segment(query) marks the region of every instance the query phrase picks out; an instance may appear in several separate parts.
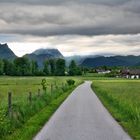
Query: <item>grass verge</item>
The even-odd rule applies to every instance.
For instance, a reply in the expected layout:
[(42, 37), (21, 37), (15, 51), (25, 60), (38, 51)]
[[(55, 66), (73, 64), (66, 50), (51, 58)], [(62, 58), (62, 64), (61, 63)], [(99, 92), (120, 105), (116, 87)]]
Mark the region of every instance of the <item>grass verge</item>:
[(119, 124), (122, 125), (125, 130), (131, 135), (134, 140), (140, 140), (140, 98), (140, 80), (98, 80), (94, 80), (92, 86), (92, 88), (100, 99), (104, 105), (109, 111)]

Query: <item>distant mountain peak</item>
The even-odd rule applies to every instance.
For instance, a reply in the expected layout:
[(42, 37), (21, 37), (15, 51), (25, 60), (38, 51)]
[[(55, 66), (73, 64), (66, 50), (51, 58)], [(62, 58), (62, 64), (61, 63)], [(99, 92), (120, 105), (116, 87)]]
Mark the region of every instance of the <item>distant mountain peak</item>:
[(1, 44), (3, 43), (0, 43), (0, 47), (8, 47), (9, 48), (7, 44), (8, 43)]
[(53, 48), (49, 48), (45, 49), (46, 48), (42, 48), (40, 49), (39, 49), (33, 52), (33, 54), (40, 55), (45, 55), (59, 57), (57, 58), (63, 57), (63, 56), (58, 49)]
[(0, 43), (0, 58), (3, 59), (12, 59), (16, 58), (16, 55), (14, 53), (9, 47), (7, 43), (3, 44)]
[(43, 67), (43, 62), (47, 59), (51, 59), (64, 58), (63, 56), (58, 49), (52, 48), (48, 48), (46, 49), (42, 48), (37, 50), (36, 49), (33, 53), (24, 55), (29, 58), (31, 60), (37, 61), (37, 62), (39, 66), (39, 67)]

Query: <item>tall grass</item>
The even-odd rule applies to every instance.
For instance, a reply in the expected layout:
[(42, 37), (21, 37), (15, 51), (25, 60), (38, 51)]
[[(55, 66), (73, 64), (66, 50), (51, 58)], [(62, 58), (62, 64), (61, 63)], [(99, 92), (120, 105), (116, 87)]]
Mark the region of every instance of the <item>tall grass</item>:
[[(0, 81), (0, 87), (3, 91), (1, 98), (0, 111), (0, 139), (4, 138), (6, 136), (11, 134), (18, 128), (22, 127), (22, 125), (26, 122), (33, 116), (43, 108), (48, 105), (54, 100), (58, 98), (58, 97), (74, 87), (75, 86), (68, 86), (66, 82), (67, 78), (48, 78), (47, 81), (47, 89), (45, 93), (42, 89), (40, 96), (39, 94), (39, 97), (36, 91), (35, 93), (34, 91), (41, 87), (41, 79), (43, 78), (26, 78), (26, 77), (22, 79), (18, 78), (7, 78), (2, 80), (1, 78)], [(8, 91), (9, 87), (8, 88), (9, 84), (11, 87), (12, 85), (15, 92), (13, 93), (12, 104), (12, 116), (9, 117), (7, 107), (7, 96), (6, 92), (4, 95), (4, 91)], [(32, 101), (30, 102), (28, 98), (28, 92), (25, 93), (25, 90), (29, 89), (27, 88), (30, 87), (30, 91), (32, 91)], [(53, 89), (51, 92), (51, 88), (50, 84), (53, 84)], [(81, 81), (77, 80), (76, 80), (76, 85)], [(7, 89), (6, 87), (7, 85)]]
[(100, 80), (96, 80), (94, 81), (93, 82), (92, 87), (105, 106), (106, 106), (111, 113), (116, 119), (130, 134), (134, 139), (139, 140), (140, 140), (140, 80)]

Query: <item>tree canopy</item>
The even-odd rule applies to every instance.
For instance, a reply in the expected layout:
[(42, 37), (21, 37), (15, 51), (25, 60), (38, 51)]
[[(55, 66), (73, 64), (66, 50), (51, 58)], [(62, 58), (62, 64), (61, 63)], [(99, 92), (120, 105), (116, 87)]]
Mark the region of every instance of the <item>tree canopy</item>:
[(72, 60), (69, 66), (70, 67), (66, 67), (66, 64), (65, 59), (48, 59), (44, 61), (44, 65), (43, 68), (39, 68), (37, 62), (29, 59), (26, 57), (17, 57), (19, 58), (15, 58), (14, 60), (0, 59), (0, 75), (20, 76), (64, 76), (66, 72), (69, 75), (73, 76), (76, 75), (80, 75), (82, 74), (81, 69), (75, 62), (76, 61)]

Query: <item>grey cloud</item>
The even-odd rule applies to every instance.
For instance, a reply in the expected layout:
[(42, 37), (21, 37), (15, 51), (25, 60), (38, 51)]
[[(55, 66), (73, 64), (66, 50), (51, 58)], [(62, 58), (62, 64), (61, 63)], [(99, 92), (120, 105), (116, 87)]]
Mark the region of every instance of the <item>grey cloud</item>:
[[(29, 53), (28, 51), (32, 52), (31, 51), (33, 48), (36, 49), (40, 47), (52, 47), (52, 46), (59, 49), (64, 55), (82, 54), (83, 55), (87, 54), (98, 55), (140, 55), (140, 42), (139, 37), (140, 39), (140, 34), (135, 34), (137, 35), (107, 35), (93, 36), (67, 35), (59, 36), (61, 35), (55, 36), (43, 37), (35, 36), (27, 35), (29, 36), (22, 35), (24, 36), (18, 36), (16, 37), (23, 40), (19, 41), (19, 39), (17, 43), (13, 37), (14, 35), (11, 37), (12, 36), (3, 35), (4, 40), (6, 37), (7, 36), (8, 43), (11, 48), (12, 45), (16, 52), (17, 49), (20, 56), (26, 54), (24, 53)], [(0, 36), (0, 40), (2, 38), (1, 34)], [(22, 52), (21, 50), (22, 48)]]
[(11, 42), (16, 41), (14, 40), (23, 41), (23, 36), (22, 39), (19, 35), (11, 34), (12, 35), (6, 34), (0, 34), (0, 43)]
[(135, 34), (140, 33), (140, 11), (139, 13), (140, 5), (140, 1), (138, 0), (81, 0), (73, 1), (59, 0), (17, 0), (0, 0), (0, 32), (2, 33), (28, 34), (39, 36), (59, 35), (68, 34), (91, 35), (114, 34)]
[(24, 35), (28, 34), (36, 36), (45, 36), (62, 35), (72, 34), (75, 35), (73, 34), (86, 35), (90, 35), (90, 36), (94, 35), (98, 35), (113, 34), (136, 34), (140, 32), (139, 30), (137, 30), (134, 26), (134, 30), (132, 27), (131, 30), (128, 28), (119, 28), (119, 27), (114, 29), (113, 27), (111, 28), (97, 27), (99, 28), (93, 27), (81, 27), (75, 26), (77, 27), (68, 27), (70, 28), (64, 27), (66, 28), (62, 27), (55, 27), (52, 29), (51, 27), (50, 29), (43, 27), (45, 28), (34, 29), (26, 28), (26, 30), (24, 29), (15, 29), (1, 30), (1, 32), (7, 33), (8, 35), (8, 33), (12, 34), (13, 32), (17, 34), (21, 34)]
[(45, 5), (43, 4), (50, 5), (56, 5), (69, 2), (82, 3), (87, 3), (96, 4), (111, 5), (118, 5), (122, 4), (121, 5), (127, 2), (132, 1), (130, 0), (70, 0), (72, 1), (66, 0), (1, 0), (0, 3), (19, 3), (28, 4), (32, 4), (37, 5), (35, 4), (39, 5), (37, 4), (43, 5), (41, 4)]
[(129, 11), (139, 14), (137, 16), (139, 15), (140, 17), (140, 1), (138, 0), (131, 0), (133, 1), (129, 1), (127, 4), (123, 5), (122, 6), (123, 9)]

